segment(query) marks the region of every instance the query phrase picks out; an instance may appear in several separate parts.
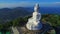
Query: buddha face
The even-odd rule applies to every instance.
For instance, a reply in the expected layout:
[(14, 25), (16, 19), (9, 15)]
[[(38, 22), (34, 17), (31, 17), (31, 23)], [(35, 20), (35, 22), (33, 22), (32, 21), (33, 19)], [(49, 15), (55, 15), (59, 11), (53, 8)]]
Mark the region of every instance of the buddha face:
[(38, 11), (39, 9), (39, 4), (36, 4), (34, 8), (34, 11)]

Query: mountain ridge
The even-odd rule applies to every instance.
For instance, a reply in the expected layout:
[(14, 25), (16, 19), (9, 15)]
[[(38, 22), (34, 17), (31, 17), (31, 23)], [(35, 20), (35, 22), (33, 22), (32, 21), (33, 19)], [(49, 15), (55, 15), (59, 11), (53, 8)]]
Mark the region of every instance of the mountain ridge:
[[(0, 9), (0, 19), (3, 23), (4, 22), (8, 20), (12, 20), (19, 17), (24, 17), (25, 16), (32, 15), (32, 13), (34, 10), (34, 8), (32, 7), (18, 7), (14, 8), (4, 8)], [(39, 12), (42, 14), (56, 14), (60, 15), (60, 8), (56, 8), (48, 7), (40, 7)]]

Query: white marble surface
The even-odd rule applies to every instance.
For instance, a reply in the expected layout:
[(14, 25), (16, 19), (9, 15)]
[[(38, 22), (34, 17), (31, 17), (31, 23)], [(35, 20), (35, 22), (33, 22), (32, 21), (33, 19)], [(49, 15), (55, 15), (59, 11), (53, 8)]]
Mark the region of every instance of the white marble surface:
[(36, 4), (34, 8), (34, 11), (32, 17), (28, 19), (28, 21), (26, 25), (27, 29), (32, 30), (40, 30), (42, 28), (42, 24), (40, 23), (41, 15), (38, 11), (39, 11), (39, 4)]

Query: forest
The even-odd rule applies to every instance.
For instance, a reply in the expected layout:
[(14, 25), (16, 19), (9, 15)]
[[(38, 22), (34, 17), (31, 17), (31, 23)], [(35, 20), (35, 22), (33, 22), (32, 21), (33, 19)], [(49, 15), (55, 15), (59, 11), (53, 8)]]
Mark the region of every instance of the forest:
[[(13, 27), (11, 26), (16, 27), (16, 26), (19, 27), (25, 26), (28, 20), (31, 16), (26, 16), (24, 17), (20, 17), (13, 19), (15, 20), (7, 21), (7, 23), (1, 24), (0, 25), (0, 31), (6, 32), (7, 31), (11, 31), (10, 27)], [(45, 14), (47, 15), (42, 15), (42, 17), (40, 21), (43, 22), (49, 23), (52, 27), (56, 27), (56, 29), (59, 25), (60, 27), (60, 15), (51, 14), (53, 15), (49, 14)]]

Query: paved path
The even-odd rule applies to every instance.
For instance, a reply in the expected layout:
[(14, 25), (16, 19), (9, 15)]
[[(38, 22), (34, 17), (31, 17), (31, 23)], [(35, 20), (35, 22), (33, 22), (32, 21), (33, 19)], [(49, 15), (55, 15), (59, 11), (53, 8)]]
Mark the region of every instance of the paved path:
[(19, 33), (16, 27), (12, 27), (12, 30), (14, 34), (19, 34)]
[(24, 31), (26, 31), (25, 27), (17, 27), (17, 31), (18, 30), (20, 34), (23, 34)]

